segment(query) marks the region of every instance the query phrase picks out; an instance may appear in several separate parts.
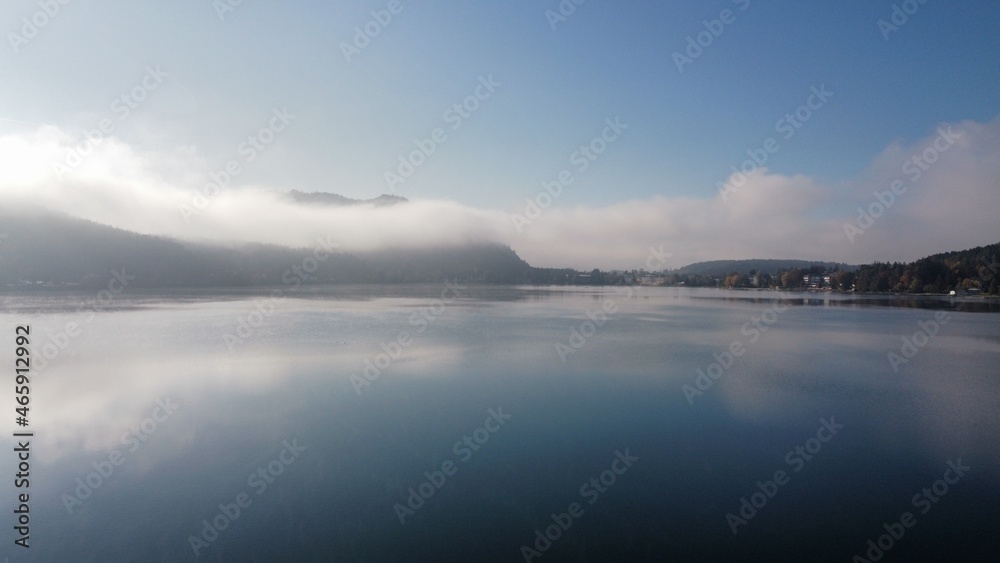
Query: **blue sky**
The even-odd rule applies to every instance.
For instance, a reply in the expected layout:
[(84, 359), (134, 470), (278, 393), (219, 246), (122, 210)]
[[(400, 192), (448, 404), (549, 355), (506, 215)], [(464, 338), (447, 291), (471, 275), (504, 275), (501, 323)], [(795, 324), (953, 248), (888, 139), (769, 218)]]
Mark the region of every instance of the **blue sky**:
[[(219, 18), (211, 0), (168, 2), (69, 2), (30, 40), (13, 48), (10, 39), (40, 8), (36, 1), (16, 0), (0, 7), (0, 28), (8, 39), (0, 54), (0, 72), (7, 84), (0, 96), (0, 134), (26, 134), (44, 124), (77, 135), (108, 115), (111, 101), (138, 85), (148, 66), (160, 66), (169, 75), (114, 132), (114, 138), (139, 152), (189, 150), (204, 174), (223, 168), (247, 135), (266, 125), (273, 108), (287, 108), (296, 119), (231, 186), (330, 191), (362, 199), (390, 191), (384, 174), (436, 128), (444, 128), (448, 137), (394, 193), (413, 199), (449, 200), (474, 208), (517, 212), (563, 169), (578, 146), (600, 135), (605, 119), (616, 116), (630, 128), (562, 193), (554, 207), (607, 206), (655, 197), (712, 199), (731, 170), (775, 132), (776, 121), (805, 103), (812, 87), (822, 86), (835, 94), (766, 161), (768, 172), (789, 177), (803, 175), (829, 186), (830, 197), (838, 199), (836, 185), (872, 175), (872, 161), (895, 143), (919, 143), (943, 123), (990, 123), (1000, 112), (997, 102), (1000, 4), (990, 1), (950, 2), (927, 0), (886, 40), (877, 22), (891, 19), (896, 1), (809, 2), (746, 0), (623, 3), (587, 0), (553, 30), (545, 10), (559, 11), (560, 1), (458, 2), (400, 2), (401, 11), (348, 63), (341, 47), (390, 2), (275, 2), (247, 0)], [(453, 131), (442, 117), (449, 107), (473, 94), (480, 78), (490, 76), (501, 85)], [(733, 13), (717, 38), (679, 72), (673, 56), (726, 9)], [(810, 211), (823, 217), (854, 208), (854, 200)]]

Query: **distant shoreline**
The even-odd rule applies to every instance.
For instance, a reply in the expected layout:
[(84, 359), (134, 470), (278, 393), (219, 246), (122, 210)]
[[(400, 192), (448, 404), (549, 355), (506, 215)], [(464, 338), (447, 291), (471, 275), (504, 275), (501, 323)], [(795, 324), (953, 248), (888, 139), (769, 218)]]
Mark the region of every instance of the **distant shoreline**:
[[(633, 284), (625, 285), (543, 284), (519, 283), (489, 283), (458, 281), (464, 285), (480, 289), (489, 288), (607, 288), (612, 289), (621, 287), (734, 291), (743, 292), (780, 292), (798, 294), (823, 294), (894, 297), (924, 297), (1000, 299), (999, 295), (966, 293), (953, 295), (945, 293), (917, 293), (848, 291), (833, 289), (785, 288), (729, 288), (706, 286)], [(302, 284), (298, 289), (290, 290), (287, 286), (277, 285), (191, 286), (145, 286), (129, 288), (128, 294), (138, 294), (162, 292), (219, 293), (234, 294), (242, 293), (262, 294), (277, 290), (281, 290), (291, 296), (302, 294), (306, 295), (326, 289), (377, 288), (430, 288), (439, 287), (441, 283), (427, 282), (380, 282), (376, 283), (338, 283)], [(25, 285), (0, 286), (0, 295), (39, 294), (91, 294), (103, 288), (97, 286), (79, 285)]]

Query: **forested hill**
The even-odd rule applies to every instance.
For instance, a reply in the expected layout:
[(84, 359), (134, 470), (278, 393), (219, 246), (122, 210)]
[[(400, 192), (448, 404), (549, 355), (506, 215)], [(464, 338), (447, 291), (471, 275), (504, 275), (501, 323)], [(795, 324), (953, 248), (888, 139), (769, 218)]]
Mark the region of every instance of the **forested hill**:
[(697, 275), (721, 277), (736, 272), (749, 272), (754, 271), (758, 272), (771, 273), (796, 269), (806, 270), (817, 267), (829, 270), (855, 270), (858, 266), (829, 262), (783, 259), (747, 259), (745, 260), (719, 260), (694, 263), (680, 268), (672, 272), (678, 274)]
[(856, 273), (855, 285), (856, 291), (873, 292), (946, 293), (952, 290), (963, 290), (978, 291), (995, 295), (1000, 293), (1000, 242), (991, 245), (965, 250), (932, 255), (910, 263), (877, 263), (861, 266)]
[[(197, 244), (131, 232), (79, 219), (50, 214), (12, 215), (0, 211), (0, 289), (36, 287), (102, 287), (117, 272), (133, 276), (131, 284), (136, 287), (221, 287), (285, 285), (297, 279), (306, 284), (369, 283), (440, 283), (446, 280), (477, 283), (524, 284), (616, 285), (630, 283), (723, 287), (810, 288), (865, 292), (944, 293), (954, 290), (1000, 295), (1000, 244), (929, 256), (911, 263), (875, 263), (858, 267), (835, 263), (794, 260), (727, 260), (697, 263), (649, 280), (639, 272), (578, 272), (572, 269), (535, 268), (526, 263), (508, 246), (486, 243), (423, 249), (399, 249), (360, 253), (339, 252), (335, 246), (297, 249), (256, 243), (233, 246)], [(304, 277), (297, 273), (305, 267), (312, 270)]]
[(563, 271), (533, 269), (509, 247), (497, 244), (472, 244), (456, 247), (388, 250), (366, 253), (343, 253), (331, 245), (330, 252), (315, 252), (320, 246), (296, 249), (270, 245), (250, 244), (230, 247), (196, 244), (131, 232), (83, 220), (54, 215), (12, 216), (0, 213), (0, 287), (75, 286), (98, 287), (107, 283), (114, 270), (135, 277), (131, 284), (137, 287), (216, 287), (287, 284), (299, 274), (288, 274), (294, 267), (315, 269), (303, 283), (440, 283), (446, 280), (486, 283), (548, 283), (566, 275)]
[(695, 263), (667, 273), (653, 280), (653, 284), (736, 288), (807, 289), (824, 289), (870, 293), (947, 293), (951, 291), (1000, 295), (1000, 243), (992, 245), (965, 250), (932, 255), (910, 263), (876, 263), (858, 266), (829, 262), (814, 262), (798, 260), (723, 260)]

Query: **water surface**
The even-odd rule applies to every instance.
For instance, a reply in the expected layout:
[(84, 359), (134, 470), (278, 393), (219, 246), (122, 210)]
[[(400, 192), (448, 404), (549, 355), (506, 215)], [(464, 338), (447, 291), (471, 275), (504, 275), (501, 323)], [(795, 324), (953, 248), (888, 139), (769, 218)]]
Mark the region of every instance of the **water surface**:
[[(1000, 389), (1000, 314), (980, 299), (858, 297), (841, 295), (670, 288), (606, 288), (448, 287), (442, 286), (325, 287), (269, 299), (269, 291), (126, 293), (104, 303), (82, 294), (11, 294), (0, 297), (0, 324), (8, 342), (0, 351), (12, 365), (14, 326), (29, 323), (33, 331), (31, 557), (6, 546), (10, 560), (261, 561), (523, 561), (522, 546), (545, 548), (535, 560), (850, 561), (909, 510), (917, 523), (890, 547), (887, 560), (981, 560), (995, 551)], [(933, 503), (913, 500), (958, 460), (970, 469)], [(760, 486), (774, 494), (733, 532), (732, 520)], [(574, 504), (581, 509), (555, 541), (535, 540)], [(415, 509), (400, 509), (428, 478), (441, 485)], [(249, 502), (234, 519), (219, 515), (243, 493)], [(205, 538), (204, 522), (219, 518), (226, 528)], [(16, 472), (12, 454), (0, 457), (3, 474)], [(79, 486), (104, 468), (97, 487)], [(777, 471), (785, 471), (787, 482), (770, 487)], [(822, 420), (843, 427), (831, 436)], [(904, 338), (924, 344), (903, 351)], [(3, 440), (8, 453), (15, 444), (8, 431)], [(197, 558), (190, 537), (201, 537)]]

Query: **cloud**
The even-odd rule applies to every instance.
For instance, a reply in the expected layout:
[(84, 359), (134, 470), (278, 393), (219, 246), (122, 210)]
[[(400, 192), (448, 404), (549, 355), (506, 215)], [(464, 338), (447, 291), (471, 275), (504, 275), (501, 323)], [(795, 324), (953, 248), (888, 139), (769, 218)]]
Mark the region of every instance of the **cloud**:
[[(158, 152), (142, 153), (116, 139), (108, 137), (85, 151), (78, 150), (87, 143), (49, 126), (30, 135), (10, 135), (0, 138), (0, 167), (8, 171), (0, 181), (0, 199), (5, 207), (37, 206), (129, 230), (195, 241), (262, 242), (293, 246), (310, 246), (317, 237), (334, 240), (347, 250), (441, 246), (500, 240), (500, 234), (490, 227), (498, 222), (501, 213), (475, 210), (450, 201), (417, 201), (404, 206), (327, 207), (296, 204), (271, 186), (238, 185), (238, 175), (220, 189), (213, 183), (213, 173), (192, 147), (181, 147), (169, 153)], [(88, 152), (77, 161), (66, 156), (73, 152)]]
[[(743, 178), (731, 177), (728, 183), (740, 186), (723, 197), (716, 192), (704, 198), (662, 196), (601, 206), (560, 207), (557, 200), (519, 232), (510, 216), (525, 209), (481, 210), (452, 201), (420, 200), (397, 206), (316, 207), (297, 204), (279, 195), (280, 186), (240, 185), (238, 174), (223, 190), (206, 189), (212, 171), (193, 147), (147, 153), (109, 136), (91, 148), (78, 165), (60, 175), (53, 168), (53, 163), (65, 163), (71, 151), (87, 147), (86, 141), (52, 127), (0, 137), (0, 204), (5, 208), (32, 204), (133, 231), (190, 240), (253, 241), (295, 246), (310, 245), (316, 237), (330, 238), (349, 250), (443, 246), (488, 241), (510, 244), (526, 261), (539, 266), (590, 268), (632, 268), (644, 265), (651, 246), (673, 254), (672, 268), (694, 261), (727, 258), (800, 258), (861, 263), (876, 260), (910, 260), (936, 252), (966, 248), (1000, 241), (996, 211), (1000, 206), (1000, 117), (988, 123), (966, 122), (942, 126), (918, 141), (893, 143), (873, 158), (866, 172), (848, 181), (827, 184), (804, 175), (787, 176), (761, 168)], [(859, 224), (859, 208), (878, 210), (876, 192), (890, 193), (894, 181), (899, 192), (874, 222), (851, 240), (845, 233), (845, 224)]]

